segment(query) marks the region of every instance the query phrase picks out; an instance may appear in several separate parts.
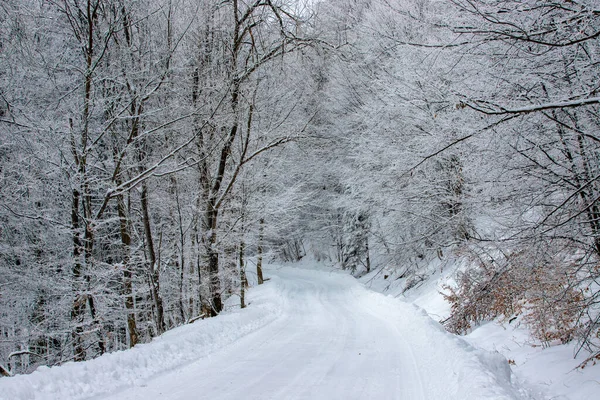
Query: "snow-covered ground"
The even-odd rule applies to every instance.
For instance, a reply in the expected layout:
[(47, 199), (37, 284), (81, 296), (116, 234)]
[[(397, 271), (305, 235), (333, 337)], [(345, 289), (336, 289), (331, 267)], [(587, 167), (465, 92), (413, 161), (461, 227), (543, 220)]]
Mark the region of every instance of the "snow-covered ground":
[[(576, 343), (555, 346), (545, 349), (531, 338), (525, 326), (519, 323), (520, 318), (510, 324), (493, 321), (477, 327), (463, 338), (475, 347), (498, 352), (511, 362), (511, 368), (520, 382), (538, 399), (567, 400), (581, 400), (600, 399), (600, 365), (590, 365), (583, 370), (576, 368), (589, 354), (583, 351), (574, 359), (577, 348)], [(445, 291), (443, 285), (454, 285), (453, 277), (457, 270), (462, 268), (461, 261), (449, 259), (443, 264), (439, 259), (431, 262), (427, 271), (428, 278), (403, 294), (406, 280), (396, 278), (398, 271), (377, 270), (359, 279), (368, 287), (423, 308), (436, 321), (444, 320), (450, 313), (450, 306), (444, 299), (441, 293)]]
[(151, 343), (127, 351), (106, 355), (92, 361), (39, 370), (30, 375), (0, 379), (0, 400), (46, 399), (159, 399), (163, 400), (186, 399), (406, 399), (519, 399), (530, 397), (513, 378), (507, 360), (497, 353), (478, 350), (463, 340), (446, 332), (418, 307), (366, 289), (352, 277), (335, 272), (287, 267), (267, 271), (272, 279), (265, 285), (252, 289), (249, 294), (250, 306), (244, 310), (233, 310), (216, 318), (197, 322), (169, 332)]

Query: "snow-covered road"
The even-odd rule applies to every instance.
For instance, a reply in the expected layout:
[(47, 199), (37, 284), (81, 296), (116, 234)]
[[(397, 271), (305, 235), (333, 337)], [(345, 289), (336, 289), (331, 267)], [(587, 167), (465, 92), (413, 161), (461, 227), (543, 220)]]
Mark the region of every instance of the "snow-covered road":
[[(493, 382), (497, 377), (493, 372), (477, 369), (457, 370), (444, 366), (455, 364), (452, 357), (469, 358), (455, 350), (466, 350), (443, 332), (439, 336), (453, 345), (448, 348), (440, 348), (444, 343), (425, 342), (435, 337), (426, 331), (433, 327), (413, 312), (401, 311), (382, 296), (364, 291), (352, 278), (335, 274), (302, 270), (285, 269), (275, 272), (285, 300), (283, 316), (265, 328), (250, 334), (226, 348), (183, 368), (164, 375), (150, 382), (144, 387), (135, 387), (102, 399), (156, 399), (167, 400), (204, 398), (225, 400), (254, 399), (422, 399), (511, 398), (510, 392)], [(422, 343), (415, 347), (415, 339)], [(423, 350), (429, 350), (430, 354), (422, 354)]]
[[(499, 355), (473, 349), (462, 340), (449, 334), (416, 307), (365, 289), (352, 278), (342, 274), (300, 269), (285, 268), (271, 271), (270, 292), (255, 302), (277, 302), (275, 306), (264, 310), (277, 310), (266, 326), (255, 329), (206, 355), (129, 384), (105, 382), (106, 388), (115, 387), (110, 394), (96, 391), (95, 400), (144, 400), (209, 399), (214, 400), (265, 399), (406, 399), (515, 399), (526, 397), (512, 382), (508, 362)], [(66, 398), (42, 394), (45, 386), (40, 384), (32, 399)], [(203, 323), (191, 325), (195, 330), (202, 331)], [(227, 336), (227, 329), (235, 329), (235, 323), (221, 332)], [(71, 398), (83, 398), (86, 390)], [(233, 315), (243, 316), (245, 311)], [(150, 350), (154, 343), (145, 346)]]

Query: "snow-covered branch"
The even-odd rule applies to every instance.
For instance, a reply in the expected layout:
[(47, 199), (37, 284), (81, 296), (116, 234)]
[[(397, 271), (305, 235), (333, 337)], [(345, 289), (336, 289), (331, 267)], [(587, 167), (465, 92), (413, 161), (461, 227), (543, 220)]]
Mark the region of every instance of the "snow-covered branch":
[(525, 114), (543, 111), (556, 109), (573, 108), (596, 104), (600, 104), (600, 97), (591, 97), (589, 98), (584, 98), (562, 101), (552, 102), (513, 108), (507, 108), (500, 106), (493, 107), (488, 104), (485, 104), (490, 108), (484, 108), (477, 103), (465, 102), (459, 104), (459, 107), (467, 107), (487, 115)]

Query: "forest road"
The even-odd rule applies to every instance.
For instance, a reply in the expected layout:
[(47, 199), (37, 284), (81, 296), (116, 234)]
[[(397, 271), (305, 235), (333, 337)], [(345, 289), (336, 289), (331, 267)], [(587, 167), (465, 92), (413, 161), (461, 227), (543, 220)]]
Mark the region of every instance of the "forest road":
[(285, 268), (269, 271), (284, 295), (283, 314), (275, 321), (206, 357), (154, 378), (140, 386), (131, 387), (115, 393), (94, 398), (108, 400), (177, 400), (208, 399), (214, 400), (271, 399), (345, 399), (424, 399), (428, 400), (485, 398), (506, 399), (520, 398), (511, 389), (496, 383), (496, 373), (479, 364), (467, 369), (464, 362), (454, 363), (452, 357), (464, 360), (465, 356), (441, 343), (438, 336), (453, 344), (453, 337), (424, 323), (422, 313), (402, 311), (400, 302), (366, 290), (353, 279), (336, 273)]

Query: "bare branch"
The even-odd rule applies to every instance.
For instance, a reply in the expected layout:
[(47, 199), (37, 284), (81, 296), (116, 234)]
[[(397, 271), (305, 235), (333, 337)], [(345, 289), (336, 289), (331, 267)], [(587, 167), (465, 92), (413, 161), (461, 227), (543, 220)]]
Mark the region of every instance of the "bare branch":
[(466, 102), (461, 103), (460, 106), (467, 107), (484, 114), (489, 115), (525, 114), (555, 109), (573, 108), (596, 104), (600, 104), (600, 97), (593, 97), (589, 98), (578, 99), (533, 105), (517, 108), (505, 108), (501, 106), (495, 106), (499, 109), (485, 109), (473, 104)]

